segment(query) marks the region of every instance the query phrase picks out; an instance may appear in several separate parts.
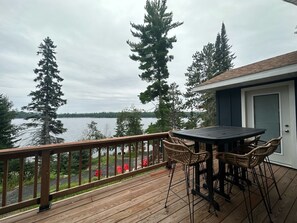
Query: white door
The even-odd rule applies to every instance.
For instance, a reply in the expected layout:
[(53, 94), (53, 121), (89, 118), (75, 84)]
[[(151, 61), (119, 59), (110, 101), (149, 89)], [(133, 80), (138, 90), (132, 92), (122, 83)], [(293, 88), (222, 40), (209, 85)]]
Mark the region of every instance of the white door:
[(283, 137), (281, 144), (275, 153), (270, 156), (270, 160), (275, 163), (296, 168), (297, 168), (296, 161), (296, 127), (295, 108), (294, 85), (293, 81), (275, 84), (247, 89), (242, 90), (245, 103), (243, 106), (245, 110), (243, 120), (246, 127), (265, 128), (266, 132), (261, 137), (261, 139), (267, 141), (272, 138), (275, 138), (279, 136)]

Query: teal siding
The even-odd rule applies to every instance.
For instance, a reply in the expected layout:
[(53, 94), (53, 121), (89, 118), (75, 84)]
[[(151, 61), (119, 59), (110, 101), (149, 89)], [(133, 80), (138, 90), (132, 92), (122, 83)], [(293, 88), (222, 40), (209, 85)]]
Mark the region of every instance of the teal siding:
[(242, 125), (241, 112), (241, 90), (238, 88), (234, 89), (233, 89), (221, 91), (216, 92), (217, 112), (217, 125), (236, 126), (240, 126)]

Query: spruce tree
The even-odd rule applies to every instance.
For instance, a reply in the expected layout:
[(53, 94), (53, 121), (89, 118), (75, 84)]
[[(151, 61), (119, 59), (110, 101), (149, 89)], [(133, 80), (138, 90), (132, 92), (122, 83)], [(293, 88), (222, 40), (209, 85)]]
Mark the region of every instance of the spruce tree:
[(12, 121), (15, 117), (15, 111), (12, 110), (12, 106), (13, 106), (12, 102), (10, 102), (8, 98), (2, 94), (0, 94), (0, 149), (11, 148), (15, 146), (14, 144), (19, 140), (15, 139), (18, 132), (18, 128), (14, 125), (13, 126)]
[(66, 104), (66, 100), (62, 99), (63, 93), (61, 89), (62, 87), (61, 83), (64, 79), (59, 76), (58, 66), (56, 62), (55, 51), (56, 47), (51, 39), (47, 36), (40, 45), (38, 50), (37, 55), (41, 55), (41, 59), (38, 64), (38, 68), (34, 69), (34, 73), (38, 76), (33, 80), (37, 83), (35, 91), (30, 91), (32, 92), (28, 95), (33, 99), (28, 105), (23, 107), (25, 110), (34, 112), (34, 115), (27, 118), (32, 122), (27, 124), (27, 127), (34, 127), (34, 132), (32, 142), (35, 145), (40, 145), (63, 142), (63, 139), (56, 136), (66, 131), (61, 121), (57, 119), (57, 111), (60, 106)]
[(169, 55), (169, 49), (173, 49), (173, 43), (177, 41), (175, 36), (171, 37), (168, 37), (168, 32), (182, 24), (181, 22), (172, 22), (173, 12), (167, 12), (166, 0), (153, 0), (151, 1), (147, 0), (145, 7), (146, 13), (144, 17), (144, 24), (142, 25), (131, 23), (132, 28), (131, 32), (134, 37), (139, 38), (140, 42), (136, 43), (128, 40), (127, 42), (130, 47), (132, 52), (131, 59), (140, 63), (139, 68), (143, 72), (138, 76), (143, 80), (149, 83), (146, 90), (140, 93), (139, 98), (143, 104), (156, 101), (158, 105), (155, 111), (158, 122), (157, 120), (158, 131), (165, 131), (169, 129), (166, 125), (169, 109), (168, 106), (168, 100), (166, 96), (169, 88), (167, 81), (169, 74), (167, 64), (169, 62), (173, 59), (173, 55)]
[(221, 32), (217, 34), (217, 38), (215, 44), (215, 54), (214, 59), (215, 57), (216, 73), (212, 76), (215, 76), (226, 71), (234, 67), (233, 61), (236, 57), (234, 53), (231, 53), (231, 48), (232, 46), (228, 44), (229, 39), (228, 38), (226, 33), (226, 29), (224, 23), (222, 23), (221, 30)]
[(183, 108), (183, 102), (181, 98), (182, 94), (180, 90), (177, 88), (179, 88), (179, 84), (178, 86), (175, 82), (170, 85), (168, 94), (169, 100), (170, 109), (169, 118), (170, 129), (180, 129), (183, 127), (183, 123), (182, 119), (184, 116), (184, 114), (182, 110)]

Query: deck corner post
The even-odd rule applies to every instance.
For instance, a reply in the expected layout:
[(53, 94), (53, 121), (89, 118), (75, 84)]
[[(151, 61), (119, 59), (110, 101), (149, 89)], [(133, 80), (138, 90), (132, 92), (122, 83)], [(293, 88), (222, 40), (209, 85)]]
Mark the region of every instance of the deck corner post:
[(41, 188), (40, 201), (39, 212), (41, 212), (50, 209), (51, 204), (50, 203), (50, 195), (49, 197), (50, 191), (50, 151), (48, 150), (43, 150), (41, 154)]

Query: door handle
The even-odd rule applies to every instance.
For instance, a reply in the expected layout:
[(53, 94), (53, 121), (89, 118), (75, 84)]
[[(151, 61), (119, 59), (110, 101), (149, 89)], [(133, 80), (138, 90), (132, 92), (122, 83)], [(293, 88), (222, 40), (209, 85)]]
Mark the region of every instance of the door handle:
[(284, 131), (287, 133), (289, 133), (289, 130), (287, 129)]

